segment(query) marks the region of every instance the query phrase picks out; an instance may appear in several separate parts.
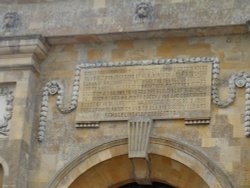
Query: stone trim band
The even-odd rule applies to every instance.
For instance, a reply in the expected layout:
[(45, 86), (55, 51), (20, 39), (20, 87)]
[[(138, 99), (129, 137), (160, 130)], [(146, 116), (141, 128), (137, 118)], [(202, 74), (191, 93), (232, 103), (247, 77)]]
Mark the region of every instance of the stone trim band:
[(43, 94), (41, 107), (40, 114), (40, 118), (38, 132), (38, 141), (42, 142), (45, 136), (46, 125), (47, 121), (48, 105), (48, 95), (57, 95), (57, 100), (56, 104), (60, 112), (64, 114), (71, 112), (77, 108), (77, 103), (79, 94), (81, 69), (97, 68), (102, 67), (111, 67), (134, 66), (145, 66), (150, 65), (169, 64), (173, 64), (206, 63), (212, 63), (212, 102), (221, 108), (225, 108), (233, 103), (236, 97), (236, 87), (240, 88), (244, 87), (246, 88), (245, 103), (245, 121), (244, 119), (245, 135), (250, 137), (250, 74), (243, 72), (236, 73), (231, 76), (229, 80), (229, 87), (228, 98), (224, 101), (220, 99), (219, 90), (218, 86), (220, 79), (220, 63), (218, 57), (193, 57), (191, 58), (182, 58), (162, 59), (148, 60), (134, 61), (114, 62), (110, 62), (84, 63), (77, 65), (75, 71), (75, 75), (73, 83), (73, 88), (71, 96), (71, 103), (67, 106), (63, 104), (64, 90), (63, 86), (60, 81), (56, 80), (48, 81), (43, 89)]

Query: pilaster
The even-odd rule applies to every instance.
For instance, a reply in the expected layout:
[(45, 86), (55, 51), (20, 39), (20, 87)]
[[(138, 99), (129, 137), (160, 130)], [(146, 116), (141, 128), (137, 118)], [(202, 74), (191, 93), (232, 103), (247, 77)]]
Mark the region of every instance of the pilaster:
[[(10, 37), (0, 38), (0, 87), (8, 88), (6, 90), (11, 91), (11, 97), (13, 98), (11, 106), (7, 104), (6, 109), (11, 109), (7, 112), (10, 114), (7, 127), (5, 130), (6, 134), (0, 135), (0, 157), (8, 163), (9, 175), (4, 172), (4, 187), (23, 188), (27, 187), (28, 177), (28, 169), (32, 129), (35, 115), (36, 99), (36, 94), (39, 83), (40, 65), (47, 55), (48, 51), (48, 45), (42, 36), (21, 36), (19, 37)], [(7, 102), (11, 98), (6, 97)]]

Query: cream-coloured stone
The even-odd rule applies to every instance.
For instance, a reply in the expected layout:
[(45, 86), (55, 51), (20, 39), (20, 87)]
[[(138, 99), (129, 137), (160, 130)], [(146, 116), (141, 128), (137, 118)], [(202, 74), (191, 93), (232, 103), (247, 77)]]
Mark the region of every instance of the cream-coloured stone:
[(105, 8), (106, 6), (106, 0), (94, 0), (94, 8), (96, 9)]
[(216, 139), (212, 138), (202, 138), (202, 147), (215, 147), (216, 145)]
[(241, 154), (240, 149), (242, 148), (238, 147), (234, 147), (232, 146), (230, 147), (224, 147), (221, 152), (220, 154), (221, 162), (225, 164), (230, 163), (236, 162), (240, 162), (241, 160)]
[(98, 154), (98, 155), (100, 159), (100, 161), (104, 161), (111, 158), (112, 156), (110, 151), (108, 150), (104, 150), (106, 151), (103, 151), (99, 153)]
[(235, 114), (230, 114), (228, 117), (229, 122), (233, 125), (233, 137), (240, 138), (244, 136), (244, 130), (243, 126), (238, 126), (242, 124), (241, 117), (241, 113), (233, 113)]
[[(249, 59), (249, 35), (239, 35), (237, 36), (227, 36), (175, 38), (167, 38), (140, 40), (128, 40), (125, 45), (118, 46), (116, 42), (88, 43), (75, 45), (71, 44), (57, 46), (53, 46), (49, 52), (49, 56), (41, 65), (41, 75), (37, 82), (30, 76), (31, 70), (13, 70), (13, 63), (21, 62), (23, 66), (26, 62), (29, 67), (34, 59), (25, 56), (9, 55), (0, 57), (0, 61), (5, 65), (12, 65), (6, 70), (1, 70), (0, 79), (1, 83), (9, 82), (16, 83), (16, 87), (13, 116), (15, 120), (11, 119), (10, 124), (17, 136), (12, 137), (16, 139), (0, 140), (0, 155), (8, 154), (4, 149), (2, 153), (1, 146), (6, 147), (10, 151), (10, 145), (18, 139), (24, 140), (24, 144), (29, 142), (32, 130), (36, 131), (37, 127), (40, 101), (42, 93), (41, 88), (48, 80), (58, 79), (64, 84), (65, 102), (70, 98), (74, 77), (74, 71), (76, 63), (93, 63), (84, 52), (93, 49), (103, 49), (97, 59), (108, 62), (115, 58), (122, 62), (128, 60), (130, 64), (125, 64), (129, 67), (134, 59), (148, 59), (185, 57), (212, 56), (219, 57), (221, 67), (220, 74), (222, 79), (219, 87), (223, 87), (222, 97), (227, 97), (228, 79), (233, 73), (241, 71), (250, 72)], [(246, 187), (250, 186), (249, 177), (249, 139), (244, 137), (244, 118), (245, 88), (236, 88), (236, 99), (232, 105), (224, 109), (220, 109), (215, 105), (211, 104), (211, 121), (210, 125), (200, 127), (196, 126), (184, 126), (184, 120), (155, 120), (151, 135), (163, 138), (177, 140), (203, 153), (203, 157), (216, 162), (219, 168), (230, 177), (235, 187)], [(41, 144), (33, 141), (28, 163), (21, 161), (19, 165), (29, 163), (30, 174), (28, 179), (30, 187), (44, 188), (56, 173), (76, 156), (90, 148), (106, 144), (112, 140), (128, 137), (126, 122), (101, 122), (99, 129), (85, 130), (74, 129), (76, 112), (65, 115), (61, 114), (56, 108), (56, 97), (50, 96), (49, 101), (48, 114), (49, 120), (45, 142)], [(156, 148), (150, 148), (149, 153), (163, 153), (167, 156), (171, 156), (186, 162), (189, 168), (198, 172), (210, 182), (210, 187), (219, 187), (218, 182), (210, 177), (211, 173), (208, 173), (183, 155), (169, 148), (167, 149), (162, 145)], [(99, 160), (128, 153), (127, 146), (118, 146), (109, 150), (110, 154), (99, 155), (95, 163), (91, 160), (76, 170), (77, 177), (70, 176), (72, 182), (84, 172), (103, 162)], [(38, 156), (44, 156), (52, 154), (57, 155), (56, 165), (53, 170), (47, 171)], [(119, 178), (123, 174), (120, 170), (116, 174), (107, 177), (108, 181), (124, 180)], [(181, 185), (185, 185), (185, 180), (170, 173), (166, 175), (176, 181), (179, 180)], [(9, 157), (4, 156), (12, 170), (15, 165), (9, 158), (20, 155), (14, 154)], [(99, 174), (95, 176), (99, 183), (104, 176)], [(158, 177), (164, 177), (164, 171), (157, 171)], [(241, 61), (236, 60), (240, 54), (242, 54)], [(236, 49), (239, 53), (231, 55)], [(78, 104), (84, 102), (83, 97)], [(35, 140), (35, 132), (31, 138)], [(14, 143), (15, 147), (20, 144)], [(66, 42), (65, 38), (61, 42)], [(110, 69), (106, 65), (105, 69)], [(188, 149), (183, 150), (188, 153)], [(25, 145), (24, 149), (29, 147)], [(202, 164), (211, 164), (205, 162)], [(79, 96), (83, 95), (82, 91)]]

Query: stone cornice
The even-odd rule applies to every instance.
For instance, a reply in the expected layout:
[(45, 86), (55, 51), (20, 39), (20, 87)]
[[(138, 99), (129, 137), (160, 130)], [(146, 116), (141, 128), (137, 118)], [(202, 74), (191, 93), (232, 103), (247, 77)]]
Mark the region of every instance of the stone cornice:
[(56, 34), (58, 35), (45, 35), (50, 44), (56, 45), (78, 43), (98, 43), (114, 41), (125, 40), (132, 40), (149, 39), (156, 38), (179, 37), (195, 37), (212, 36), (237, 35), (244, 35), (248, 34), (249, 30), (248, 29), (248, 25), (244, 23), (244, 24), (235, 25), (215, 26), (204, 27), (190, 28), (171, 28), (152, 30), (154, 29), (142, 30), (129, 30), (120, 32), (94, 33), (81, 33), (73, 34), (69, 33), (66, 35)]
[(0, 55), (22, 54), (32, 54), (36, 56), (39, 60), (43, 60), (47, 56), (48, 48), (49, 47), (44, 38), (38, 35), (32, 35), (28, 36), (21, 36), (5, 37), (1, 37), (0, 40)]
[(23, 36), (5, 37), (1, 37), (0, 40), (0, 69), (4, 70), (9, 69), (27, 69), (29, 68), (38, 72), (39, 72), (39, 63), (44, 60), (47, 56), (49, 46), (44, 38), (38, 35), (32, 35), (28, 36)]

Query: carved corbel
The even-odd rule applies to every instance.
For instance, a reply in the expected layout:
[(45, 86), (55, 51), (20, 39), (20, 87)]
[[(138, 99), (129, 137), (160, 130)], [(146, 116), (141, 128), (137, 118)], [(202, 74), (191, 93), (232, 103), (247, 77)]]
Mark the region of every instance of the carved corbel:
[(135, 181), (139, 184), (151, 184), (150, 172), (151, 172), (150, 162), (148, 157), (149, 141), (150, 134), (152, 126), (152, 120), (148, 118), (144, 118), (140, 117), (141, 118), (136, 118), (129, 121), (128, 124), (128, 156), (131, 160), (133, 167), (133, 172)]

